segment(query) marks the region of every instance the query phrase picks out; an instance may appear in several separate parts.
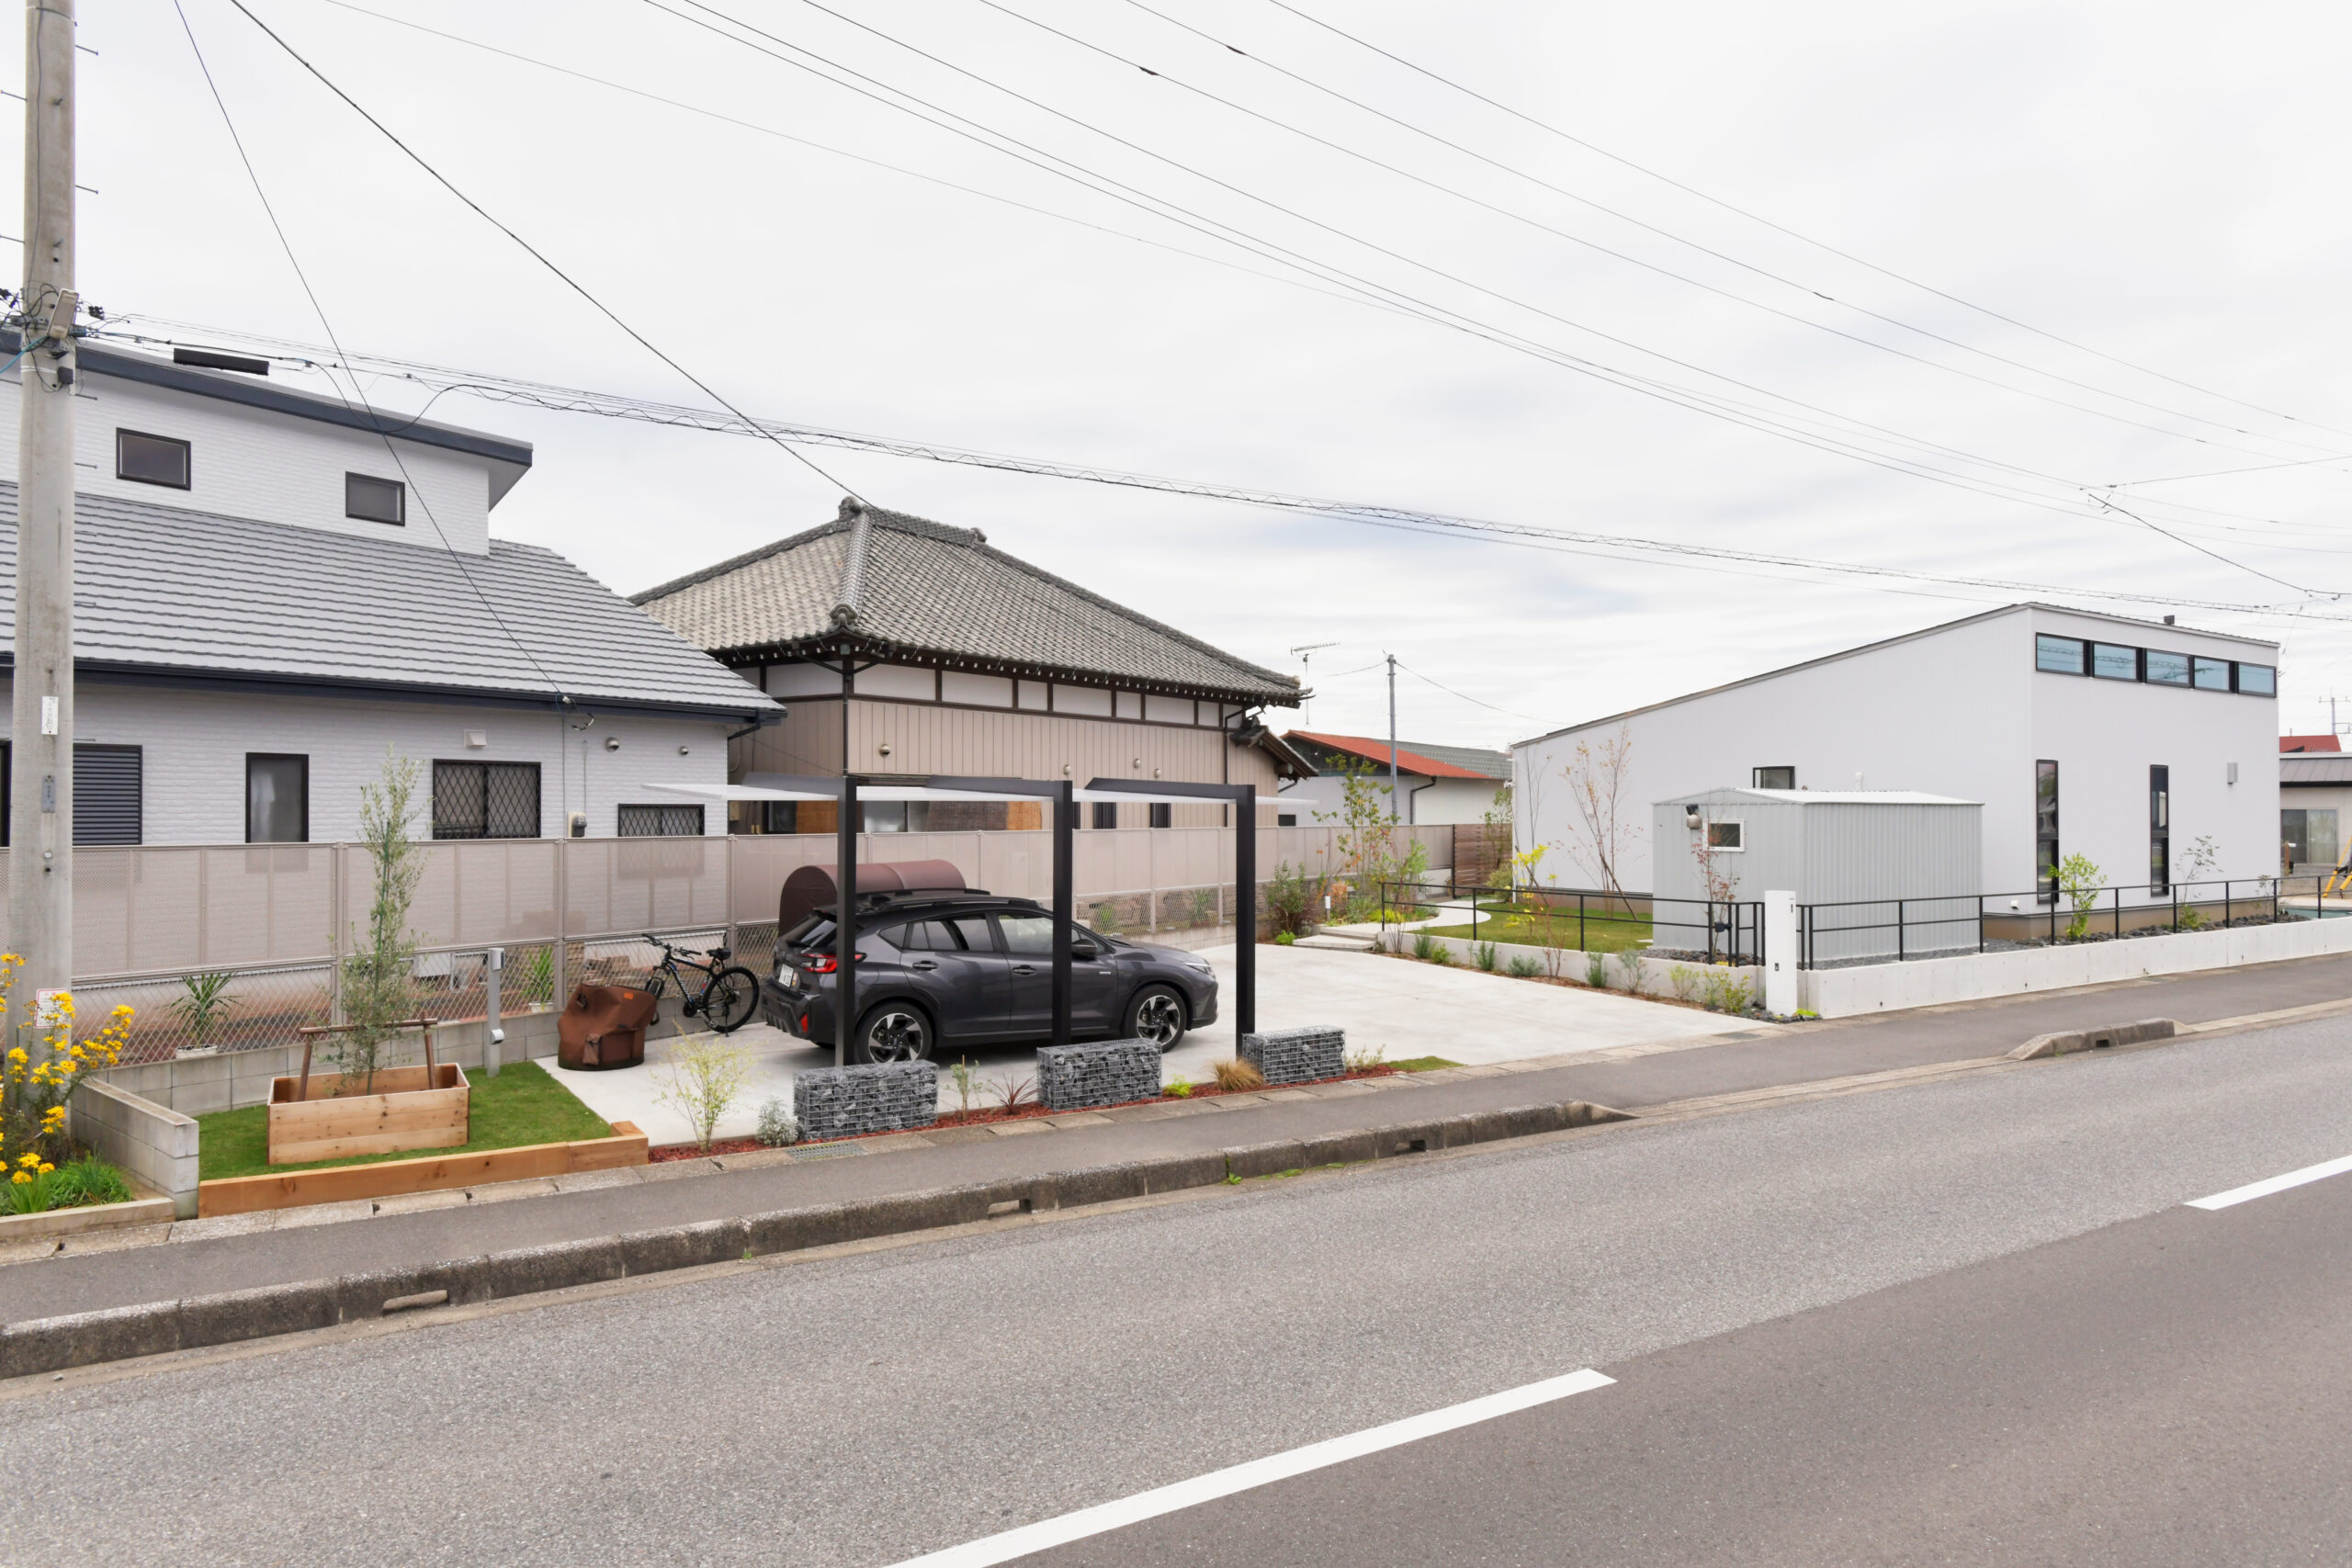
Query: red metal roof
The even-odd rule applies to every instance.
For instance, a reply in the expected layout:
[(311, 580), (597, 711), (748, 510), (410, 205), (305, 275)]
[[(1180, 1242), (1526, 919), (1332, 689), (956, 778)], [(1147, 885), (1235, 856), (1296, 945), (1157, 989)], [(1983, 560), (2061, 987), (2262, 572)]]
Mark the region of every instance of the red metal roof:
[(2328, 752), (2340, 752), (2342, 749), (2338, 737), (2333, 734), (2319, 735), (2288, 735), (2280, 737), (2279, 748), (2281, 754)]
[[(1390, 749), (1387, 742), (1368, 738), (1297, 730), (1287, 731), (1286, 738), (1295, 744), (1304, 741), (1358, 756), (1385, 768), (1390, 764)], [(1493, 781), (1486, 774), (1441, 761), (1398, 746), (1395, 758), (1399, 770), (1429, 777)]]

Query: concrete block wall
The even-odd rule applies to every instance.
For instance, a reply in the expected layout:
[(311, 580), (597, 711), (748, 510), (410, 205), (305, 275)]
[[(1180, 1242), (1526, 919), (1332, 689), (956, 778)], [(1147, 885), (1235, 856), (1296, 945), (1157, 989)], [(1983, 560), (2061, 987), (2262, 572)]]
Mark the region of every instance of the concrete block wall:
[(1042, 1047), (1036, 1051), (1036, 1077), (1040, 1103), (1050, 1111), (1123, 1104), (1157, 1099), (1161, 1091), (1162, 1055), (1157, 1043), (1140, 1039)]
[(153, 1102), (95, 1076), (77, 1084), (71, 1098), (70, 1126), (74, 1138), (150, 1190), (171, 1199), (179, 1218), (193, 1218), (197, 1215), (198, 1172), (198, 1126), (190, 1116)]
[(1335, 1028), (1305, 1027), (1240, 1036), (1238, 1053), (1239, 1059), (1256, 1067), (1270, 1085), (1318, 1081), (1345, 1075), (1344, 1031)]
[(910, 1130), (933, 1124), (937, 1116), (937, 1064), (917, 1061), (816, 1069), (800, 1073), (793, 1082), (794, 1110), (802, 1139), (827, 1139), (884, 1132)]

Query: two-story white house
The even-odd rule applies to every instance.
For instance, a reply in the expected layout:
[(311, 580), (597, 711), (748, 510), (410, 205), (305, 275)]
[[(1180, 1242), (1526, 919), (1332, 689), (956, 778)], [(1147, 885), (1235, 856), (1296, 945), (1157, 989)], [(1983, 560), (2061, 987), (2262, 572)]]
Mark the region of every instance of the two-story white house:
[[(431, 796), (419, 826), (442, 839), (726, 831), (723, 812), (645, 788), (648, 781), (725, 784), (729, 737), (781, 716), (780, 705), (550, 549), (490, 537), (490, 513), (531, 468), (529, 445), (447, 424), (381, 415), (269, 380), (89, 343), (82, 348), (76, 394), (75, 841), (85, 844), (321, 841), (356, 838), (361, 785), (379, 777), (388, 749), (418, 762)], [(0, 617), (13, 615), (17, 491), (0, 483)], [(15, 473), (18, 383), (0, 378), (0, 473)], [(0, 793), (15, 786), (0, 751)]]
[[(1626, 891), (1655, 891), (1654, 856), (1688, 849), (1653, 844), (1653, 810), (1680, 795), (1728, 787), (1790, 791), (1917, 792), (1982, 804), (1982, 892), (2051, 898), (2055, 866), (2076, 852), (2099, 865), (2111, 886), (2138, 890), (2211, 878), (2254, 879), (2280, 870), (2276, 643), (2037, 604), (2020, 603), (1644, 707), (1594, 718), (1513, 746), (1517, 841), (1549, 846), (1544, 872), (1563, 886), (1592, 886), (1593, 826), (1577, 800), (1581, 781), (1599, 784), (1589, 800), (1611, 798), (1621, 830), (1617, 881)], [(1950, 895), (1923, 867), (1915, 886), (1890, 873), (1888, 897)]]

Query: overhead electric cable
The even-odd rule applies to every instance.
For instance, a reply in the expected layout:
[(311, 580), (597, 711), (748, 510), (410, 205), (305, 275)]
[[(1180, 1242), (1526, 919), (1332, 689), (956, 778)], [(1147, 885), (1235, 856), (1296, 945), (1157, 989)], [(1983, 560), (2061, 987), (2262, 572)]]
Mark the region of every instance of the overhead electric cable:
[(323, 4), (529, 66), (805, 148), (1110, 236), (1351, 304), (1367, 304), (1402, 315), (1394, 307), (1319, 288), (1298, 278), (1259, 270), (1227, 259), (1178, 246), (812, 140), (690, 102), (673, 98), (480, 40), (374, 10), (345, 0), (320, 0)]
[[(710, 399), (741, 418), (747, 418), (717, 390), (641, 333), (531, 243), (470, 197), (289, 44), (248, 7), (243, 0), (229, 0), (231, 4), (300, 66), (360, 117), (439, 185), (493, 228), (497, 229), (616, 327)], [(864, 502), (866, 499), (778, 437), (769, 434), (774, 444), (839, 490)]]
[[(2316, 614), (2305, 604), (2233, 602), (1948, 573), (1737, 549), (1636, 536), (1539, 526), (1417, 509), (1314, 497), (1261, 488), (1185, 479), (782, 422), (760, 422), (769, 429), (749, 429), (740, 413), (726, 419), (709, 410), (495, 376), (384, 356), (365, 355), (353, 368), (532, 406), (726, 434), (775, 438), (959, 466), (1241, 503), (1256, 507), (1452, 537), (1477, 537), (1577, 553), (1617, 552), (1608, 558), (1655, 557), (1659, 564), (1730, 563), (1867, 579), (1882, 579), (2028, 593), (2351, 625), (2352, 617)], [(310, 346), (198, 325), (208, 336), (301, 349)], [(138, 338), (112, 322), (101, 336)], [(280, 355), (290, 363), (317, 363), (302, 355)]]
[(1398, 660), (1397, 668), (1442, 692), (1461, 700), (1502, 715), (1535, 723), (1545, 722), (1534, 716), (1505, 708), (1465, 694), (1430, 677)]
[(1359, 47), (1545, 132), (1722, 209), (1923, 292), (2078, 352), (2270, 417), (2351, 437), (2351, 431), (2304, 419), (2189, 381), (2085, 344), (1917, 279), (1738, 206), (1563, 130), (1353, 34), (1283, 0), (1267, 0), (1268, 4)]
[[(1097, 55), (1232, 111), (1481, 209), (1694, 288), (1888, 355), (2003, 391), (2180, 440), (2245, 450), (1981, 375), (1844, 330), (1657, 264), (1394, 164), (1363, 151), (1247, 106), (1021, 12), (999, 0), (977, 0), (978, 4)], [(2269, 437), (2235, 424), (2166, 407), (2003, 357), (1860, 307), (1848, 307), (1893, 326), (2095, 394), (2253, 438), (2277, 440), (2340, 460), (2352, 454), (2290, 437)], [(1843, 306), (1845, 302), (1704, 246), (1692, 247), (1812, 297)], [(1674, 240), (1679, 237), (1608, 209), (1599, 209)], [(842, 16), (814, 0), (804, 0), (828, 15)], [(1539, 180), (1547, 188), (1579, 200), (1584, 198)], [(1128, 1), (1156, 17), (1163, 15), (1136, 0)], [(1178, 22), (1204, 39), (1210, 36)]]
[[(1443, 307), (1440, 307), (1279, 245), (1260, 241), (1219, 221), (1179, 207), (1165, 198), (1150, 196), (1137, 188), (1080, 168), (1068, 160), (919, 98), (742, 20), (700, 0), (683, 0), (695, 10), (707, 13), (761, 39), (887, 92), (895, 97), (883, 97), (860, 86), (850, 89), (891, 107), (914, 114), (893, 98), (904, 98), (935, 113), (948, 115), (989, 137), (995, 137), (1076, 173), (1064, 176), (1080, 179), (1080, 184), (1097, 179), (1135, 197), (1183, 215), (1180, 220), (1197, 229), (1204, 222), (1224, 231), (1227, 237), (1255, 250), (1259, 255), (1278, 256), (1316, 270), (1316, 276), (1377, 291), (1382, 297), (1408, 305), (1414, 311), (1440, 323), (1713, 417), (1781, 435), (1797, 443), (1899, 471), (2077, 518), (2094, 515), (2066, 505), (2053, 504), (2049, 498), (2017, 491), (2013, 487), (1988, 486), (1908, 458), (1875, 454), (1838, 438), (1823, 438), (1810, 433), (1798, 433), (1770, 416), (1750, 418), (1728, 412), (1719, 397), (1659, 381), (1535, 342)], [(1575, 329), (1754, 393), (1818, 412), (1913, 446), (1937, 446), (1651, 350), (1414, 260), (1202, 173), (852, 18), (841, 18), (872, 34), (997, 91), (1179, 170), (1223, 187), (1299, 220), (1327, 231), (1351, 243), (1407, 263), (1431, 274)], [(786, 55), (777, 53), (733, 32), (673, 9), (661, 0), (644, 0), (644, 4), (673, 17), (704, 28), (717, 36), (839, 85), (849, 85)], [(1958, 452), (1956, 448), (1937, 447), (1956, 454), (1965, 460), (2023, 473), (2032, 473), (2017, 466)], [(2078, 481), (2058, 479), (2055, 476), (2032, 474), (2048, 481), (2066, 485), (2071, 491), (2088, 489)], [(956, 131), (996, 151), (1008, 151), (971, 132)], [(1008, 153), (1030, 164), (1035, 161), (1020, 153)], [(815, 0), (805, 0), (821, 11)]]
[[(528, 646), (503, 619), (443, 529), (424, 491), (416, 484), (390, 433), (383, 428), (356, 374), (351, 377), (352, 390), (367, 413), (367, 427), (374, 430), (400, 471), (407, 492), (415, 496), (443, 549), (489, 617), (563, 705), (571, 705), (571, 697)], [(209, 91), (283, 253), (338, 356), (342, 356), (341, 342), (276, 212), (222, 96), (179, 0), (172, 1)], [(357, 413), (331, 374), (326, 378), (347, 411)]]

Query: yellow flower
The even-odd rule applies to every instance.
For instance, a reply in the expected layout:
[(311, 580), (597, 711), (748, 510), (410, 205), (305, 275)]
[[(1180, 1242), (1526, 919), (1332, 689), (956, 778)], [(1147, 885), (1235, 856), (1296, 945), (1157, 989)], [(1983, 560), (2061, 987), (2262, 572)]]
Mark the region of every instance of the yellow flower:
[(40, 1156), (36, 1153), (28, 1153), (21, 1157), (19, 1164), (28, 1167), (37, 1165), (40, 1161)]
[(19, 1170), (13, 1175), (12, 1181), (17, 1184), (30, 1184), (34, 1177), (23, 1170)]
[(44, 1175), (53, 1172), (54, 1168), (53, 1163), (43, 1161), (38, 1167), (38, 1173)]

